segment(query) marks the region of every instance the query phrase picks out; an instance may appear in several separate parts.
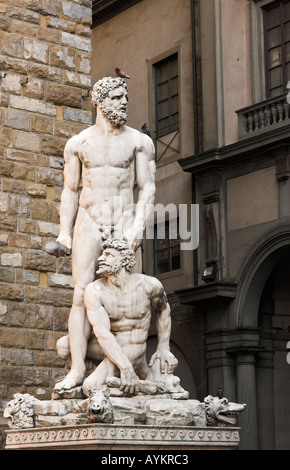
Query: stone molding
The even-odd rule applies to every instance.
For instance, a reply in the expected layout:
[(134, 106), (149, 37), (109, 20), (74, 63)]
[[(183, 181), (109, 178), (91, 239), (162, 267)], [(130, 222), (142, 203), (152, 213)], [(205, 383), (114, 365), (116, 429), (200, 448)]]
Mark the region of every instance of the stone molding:
[(134, 5), (142, 0), (100, 0), (98, 1), (93, 1), (92, 10), (93, 8), (93, 28), (105, 22), (115, 16)]
[(211, 427), (187, 427), (127, 425), (86, 424), (82, 425), (58, 427), (35, 428), (24, 430), (10, 430), (6, 431), (7, 436), (6, 443), (6, 449), (50, 449), (54, 448), (61, 449), (69, 449), (81, 447), (88, 449), (110, 449), (114, 445), (114, 449), (141, 450), (145, 448), (158, 449), (189, 449), (219, 449), (223, 450), (228, 449), (237, 448), (240, 440), (239, 427), (227, 427), (223, 428)]

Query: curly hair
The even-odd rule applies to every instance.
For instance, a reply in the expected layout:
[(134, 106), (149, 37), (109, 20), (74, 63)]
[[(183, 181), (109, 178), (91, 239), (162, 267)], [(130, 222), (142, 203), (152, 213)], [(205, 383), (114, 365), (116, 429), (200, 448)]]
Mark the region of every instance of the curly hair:
[(105, 77), (96, 82), (93, 87), (91, 97), (92, 104), (95, 106), (99, 106), (102, 102), (108, 95), (108, 93), (112, 90), (121, 86), (128, 90), (127, 84), (126, 83), (122, 78), (118, 77)]
[(135, 255), (133, 250), (130, 249), (128, 243), (122, 240), (116, 239), (106, 239), (102, 245), (103, 251), (107, 248), (112, 248), (120, 252), (122, 256), (121, 259), (122, 266), (125, 267), (125, 268), (127, 272), (131, 272), (136, 263)]

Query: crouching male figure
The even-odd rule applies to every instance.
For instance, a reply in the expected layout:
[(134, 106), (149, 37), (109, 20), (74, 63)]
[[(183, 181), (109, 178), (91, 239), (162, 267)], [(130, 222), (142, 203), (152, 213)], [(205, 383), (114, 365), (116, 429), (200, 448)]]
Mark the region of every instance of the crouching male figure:
[(84, 299), (88, 317), (99, 344), (106, 356), (104, 360), (98, 365), (92, 374), (87, 377), (83, 384), (83, 390), (86, 395), (91, 390), (104, 384), (109, 377), (120, 377), (120, 388), (126, 394), (136, 394), (139, 390), (139, 379), (145, 380), (150, 370), (146, 360), (146, 344), (150, 324), (152, 308), (156, 314), (158, 341), (157, 350), (152, 357), (149, 365), (153, 364), (155, 360), (160, 359), (160, 371), (171, 374), (177, 365), (177, 360), (170, 350), (171, 317), (169, 305), (162, 285), (156, 278), (137, 273), (130, 273), (135, 263), (134, 253), (125, 241), (109, 239), (103, 243), (103, 252), (98, 261), (98, 269), (97, 273), (101, 278), (91, 283), (86, 287)]

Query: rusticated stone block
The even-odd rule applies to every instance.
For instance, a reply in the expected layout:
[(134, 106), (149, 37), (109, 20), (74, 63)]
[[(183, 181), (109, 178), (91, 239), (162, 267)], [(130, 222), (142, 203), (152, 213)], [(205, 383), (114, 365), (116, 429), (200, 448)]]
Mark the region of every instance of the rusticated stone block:
[(31, 130), (37, 132), (47, 134), (52, 134), (53, 130), (53, 119), (49, 117), (41, 115), (33, 114), (31, 117)]
[(5, 77), (2, 78), (1, 85), (2, 90), (7, 92), (11, 92), (17, 94), (21, 94), (21, 79), (20, 75), (17, 75), (13, 73), (8, 72)]
[[(19, 300), (23, 300), (24, 296), (24, 287), (21, 285), (1, 282), (0, 285), (0, 299)], [(1, 340), (0, 343), (1, 345)]]
[(63, 116), (65, 120), (70, 120), (75, 122), (79, 122), (89, 124), (93, 123), (92, 122), (92, 114), (91, 112), (78, 109), (74, 109), (69, 107), (64, 107), (63, 112)]
[(12, 247), (25, 248), (29, 247), (28, 246), (28, 235), (13, 233), (9, 235), (9, 246)]
[(37, 38), (44, 41), (56, 43), (59, 43), (60, 39), (60, 32), (56, 30), (54, 30), (50, 28), (43, 27), (39, 27), (37, 31)]
[(28, 62), (28, 71), (35, 76), (39, 78), (46, 79), (55, 82), (61, 82), (61, 70), (55, 67), (52, 67), (38, 63)]
[(24, 6), (28, 9), (32, 9), (44, 15), (50, 15), (54, 16), (59, 17), (61, 12), (60, 9), (60, 2), (56, 0), (23, 0)]
[(45, 332), (38, 329), (28, 329), (27, 332), (27, 340), (26, 344), (29, 349), (44, 349), (45, 345)]
[(75, 33), (76, 27), (76, 26), (75, 22), (71, 21), (64, 20), (59, 18), (51, 17), (47, 17), (46, 20), (46, 26), (49, 28), (53, 28), (67, 32), (71, 33)]
[(73, 288), (73, 284), (72, 277), (69, 275), (60, 274), (56, 273), (49, 273), (48, 276), (48, 284), (50, 287), (57, 286), (55, 287)]
[(56, 170), (48, 168), (36, 168), (36, 172), (35, 177), (36, 182), (46, 184), (52, 186), (57, 185), (59, 186), (63, 186), (63, 172)]
[(6, 32), (2, 31), (1, 34), (0, 49), (0, 53), (6, 55), (16, 58), (23, 58), (23, 38), (17, 34), (13, 34)]
[(70, 310), (70, 308), (65, 307), (55, 308), (54, 327), (54, 329), (57, 331), (63, 331), (67, 330), (68, 321)]
[[(52, 350), (48, 351), (47, 350), (43, 351), (38, 350), (34, 351), (34, 365), (38, 367), (63, 367), (63, 360), (57, 356), (55, 349), (55, 342), (53, 347)], [(46, 332), (46, 336), (49, 332)]]
[(80, 24), (79, 23), (76, 27), (76, 34), (86, 37), (91, 37), (92, 33), (91, 28), (87, 26)]
[(29, 37), (34, 38), (36, 37), (37, 27), (34, 25), (29, 24), (27, 21), (21, 21), (14, 19), (9, 23), (11, 23), (12, 33), (16, 33), (21, 35), (23, 37)]
[(77, 88), (64, 85), (57, 85), (46, 81), (45, 86), (45, 93), (44, 95), (45, 101), (50, 101), (57, 105), (64, 105), (79, 108), (81, 107), (82, 90)]
[(34, 285), (38, 285), (39, 283), (39, 273), (35, 271), (30, 271), (22, 270), (18, 269), (17, 271), (16, 269), (16, 282), (23, 284)]
[(22, 197), (17, 195), (11, 194), (9, 196), (8, 211), (8, 215), (14, 215), (24, 217), (29, 217), (30, 205), (30, 199), (26, 197)]
[(31, 211), (31, 217), (34, 219), (46, 221), (50, 221), (51, 220), (52, 212), (52, 206), (50, 201), (42, 200), (33, 198), (31, 201), (30, 205)]
[(38, 367), (37, 368), (33, 367), (23, 367), (23, 384), (32, 386), (30, 385), (45, 387), (49, 387), (50, 385), (50, 372), (49, 370), (45, 368), (41, 369)]
[(56, 136), (66, 138), (66, 141), (67, 140), (74, 135), (78, 134), (79, 133), (86, 127), (82, 124), (73, 122), (69, 122), (61, 120), (55, 120), (54, 127), (54, 131)]
[(16, 217), (9, 216), (3, 215), (0, 214), (0, 230), (5, 231), (15, 231), (17, 226), (17, 221)]
[(77, 51), (76, 56), (76, 71), (80, 73), (88, 74), (88, 76), (91, 72), (91, 56), (86, 54), (82, 52)]
[(62, 2), (62, 8), (64, 16), (78, 21), (83, 23), (84, 24), (90, 25), (92, 21), (92, 9), (81, 5), (77, 5), (76, 3), (68, 2)]
[(29, 131), (30, 129), (30, 116), (28, 112), (9, 108), (3, 110), (4, 112), (3, 116), (4, 120), (4, 126)]
[(75, 35), (66, 32), (62, 32), (61, 35), (61, 44), (65, 46), (69, 46), (87, 52), (91, 52), (92, 50), (91, 41), (90, 39)]
[(73, 70), (75, 70), (76, 65), (75, 54), (75, 50), (70, 48), (59, 46), (54, 46), (50, 48), (50, 65), (57, 67), (66, 68)]
[(51, 223), (42, 221), (38, 221), (38, 233), (41, 235), (46, 236), (57, 237), (60, 229), (59, 224)]
[(52, 305), (36, 304), (30, 303), (25, 305), (23, 309), (25, 316), (25, 326), (30, 328), (34, 328), (48, 330), (53, 328), (54, 316), (54, 306)]
[(46, 43), (30, 39), (24, 39), (23, 46), (23, 56), (26, 60), (39, 62), (44, 64), (48, 64), (49, 54), (49, 47)]
[(46, 288), (31, 286), (25, 286), (25, 301), (27, 302), (38, 303), (53, 305), (57, 307), (66, 306), (68, 307), (72, 305), (72, 291), (67, 289), (58, 289), (57, 292), (55, 288)]
[(9, 268), (1, 267), (0, 270), (0, 280), (1, 282), (12, 283), (14, 282), (15, 274), (14, 270), (13, 268)]
[(17, 267), (22, 266), (22, 257), (21, 253), (4, 253), (2, 254), (1, 255), (1, 265), (4, 266), (8, 266)]
[(0, 29), (3, 31), (11, 31), (11, 24), (9, 20), (4, 18), (0, 18)]
[[(22, 367), (14, 367), (3, 365), (5, 366), (0, 366), (0, 382), (3, 383), (9, 384), (10, 386), (15, 385), (21, 385), (23, 380), (22, 373)], [(14, 345), (15, 346), (17, 345), (17, 341)], [(1, 334), (0, 332), (0, 336), (1, 338)]]
[(34, 181), (35, 177), (35, 169), (29, 165), (21, 164), (15, 164), (14, 171), (14, 178), (17, 179), (23, 179), (30, 181)]
[(55, 272), (56, 264), (55, 257), (44, 252), (39, 250), (27, 250), (24, 255), (23, 262), (23, 268), (28, 269), (46, 271), (51, 271)]
[(70, 274), (72, 273), (71, 256), (67, 257), (60, 258), (57, 260), (57, 264), (58, 272), (61, 273), (66, 274)]
[(20, 149), (39, 152), (40, 148), (40, 140), (38, 135), (30, 132), (18, 131), (14, 132), (13, 130), (12, 132), (12, 140), (14, 147)]
[(63, 153), (66, 142), (66, 140), (59, 137), (49, 136), (46, 135), (41, 138), (41, 152), (44, 154), (48, 155), (63, 156)]
[(24, 97), (12, 95), (10, 97), (10, 104), (12, 108), (15, 108), (30, 111), (36, 113), (43, 114), (51, 116), (56, 116), (56, 109), (54, 105), (40, 101), (40, 100)]
[(37, 228), (36, 221), (29, 219), (24, 219), (20, 218), (19, 221), (19, 232), (36, 234), (35, 233)]
[(8, 194), (6, 193), (0, 193), (0, 211), (3, 212), (7, 212), (8, 208)]
[(27, 184), (26, 185), (26, 191), (31, 197), (44, 198), (46, 197), (46, 186), (41, 184), (33, 183), (29, 183)]
[(25, 190), (25, 182), (23, 181), (9, 179), (5, 179), (3, 182), (3, 191), (16, 193), (21, 194), (23, 194)]
[[(13, 165), (12, 161), (13, 162), (20, 162), (35, 166), (35, 165), (42, 166), (46, 166), (46, 156), (42, 156), (42, 155), (20, 150), (12, 149), (7, 149), (6, 156), (7, 156), (7, 160), (11, 161), (10, 164)], [(1, 166), (1, 162), (0, 160), (0, 164)]]
[(87, 75), (75, 73), (75, 72), (63, 70), (63, 83), (69, 85), (80, 87), (84, 89), (90, 89), (91, 87), (91, 79)]
[(14, 169), (14, 164), (10, 162), (4, 160), (0, 160), (0, 172), (1, 176), (10, 177), (13, 175)]
[(36, 78), (30, 78), (28, 82), (22, 86), (23, 93), (23, 97), (24, 96), (40, 100), (42, 100), (44, 95), (44, 85), (43, 80)]

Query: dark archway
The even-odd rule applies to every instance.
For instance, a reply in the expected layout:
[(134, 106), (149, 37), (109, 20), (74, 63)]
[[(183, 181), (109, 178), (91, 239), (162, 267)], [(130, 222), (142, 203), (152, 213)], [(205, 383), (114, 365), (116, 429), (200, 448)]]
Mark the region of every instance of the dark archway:
[[(255, 245), (249, 254), (240, 272), (238, 283), (237, 296), (231, 307), (230, 316), (230, 323), (243, 339), (247, 333), (247, 344), (241, 340), (235, 352), (236, 361), (237, 401), (247, 403), (247, 408), (240, 420), (242, 430), (241, 449), (270, 449), (286, 445), (281, 436), (285, 435), (284, 415), (289, 416), (288, 406), (284, 400), (284, 409), (281, 410), (281, 401), (278, 396), (283, 388), (283, 375), (287, 374), (286, 351), (287, 341), (285, 337), (284, 351), (278, 349), (282, 349), (281, 344), (277, 350), (277, 339), (275, 335), (281, 323), (277, 313), (277, 308), (287, 292), (290, 292), (290, 270), (284, 268), (290, 264), (290, 224), (278, 226)], [(284, 282), (282, 289), (280, 281)], [(290, 391), (285, 392), (288, 397)], [(289, 310), (290, 308), (290, 293), (289, 298)], [(290, 368), (288, 364), (289, 369), (288, 373), (290, 377)]]

